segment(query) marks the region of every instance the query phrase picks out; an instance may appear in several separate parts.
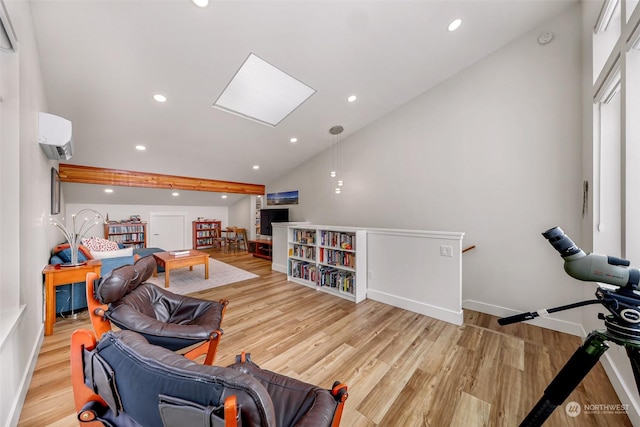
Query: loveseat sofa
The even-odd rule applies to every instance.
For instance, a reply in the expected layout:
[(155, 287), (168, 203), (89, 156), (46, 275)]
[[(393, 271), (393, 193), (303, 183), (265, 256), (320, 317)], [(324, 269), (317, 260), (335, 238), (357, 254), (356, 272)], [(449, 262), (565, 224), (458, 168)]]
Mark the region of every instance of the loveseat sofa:
[[(56, 314), (71, 312), (87, 308), (85, 281), (72, 284), (59, 286), (56, 287)], [(158, 248), (140, 248), (131, 250), (131, 255), (127, 255), (101, 258), (101, 275), (103, 276), (109, 273), (114, 269), (127, 264), (133, 264), (136, 259), (143, 257), (156, 252), (161, 252), (165, 250)], [(67, 263), (71, 262), (71, 253), (68, 244), (62, 244), (54, 247), (49, 263), (53, 265)], [(78, 261), (82, 262), (93, 258), (90, 251), (85, 247), (81, 245), (78, 252)], [(163, 268), (159, 266), (158, 271), (163, 272)], [(119, 244), (120, 249), (124, 249), (123, 245)]]

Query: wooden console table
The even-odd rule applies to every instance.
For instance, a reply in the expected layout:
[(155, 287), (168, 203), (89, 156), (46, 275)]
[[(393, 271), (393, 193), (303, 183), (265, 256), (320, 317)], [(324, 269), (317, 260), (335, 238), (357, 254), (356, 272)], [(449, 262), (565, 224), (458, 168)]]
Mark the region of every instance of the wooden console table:
[(53, 334), (53, 326), (56, 320), (55, 312), (56, 302), (56, 296), (55, 287), (60, 285), (69, 284), (86, 281), (86, 275), (90, 272), (94, 272), (100, 277), (101, 264), (101, 260), (89, 260), (85, 264), (74, 267), (63, 267), (52, 265), (47, 265), (42, 272), (45, 277), (45, 328), (44, 335), (47, 336)]
[(265, 259), (272, 260), (272, 240), (256, 239), (258, 240), (253, 240), (249, 241), (249, 248), (252, 253), (254, 257), (264, 258)]

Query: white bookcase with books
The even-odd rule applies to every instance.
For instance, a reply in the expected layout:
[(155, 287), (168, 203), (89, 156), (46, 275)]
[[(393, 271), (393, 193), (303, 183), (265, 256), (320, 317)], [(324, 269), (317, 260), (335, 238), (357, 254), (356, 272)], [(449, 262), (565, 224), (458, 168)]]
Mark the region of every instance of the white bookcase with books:
[(355, 302), (360, 302), (366, 298), (366, 280), (367, 274), (366, 251), (366, 231), (361, 229), (342, 227), (301, 225), (288, 228), (288, 280), (320, 290)]

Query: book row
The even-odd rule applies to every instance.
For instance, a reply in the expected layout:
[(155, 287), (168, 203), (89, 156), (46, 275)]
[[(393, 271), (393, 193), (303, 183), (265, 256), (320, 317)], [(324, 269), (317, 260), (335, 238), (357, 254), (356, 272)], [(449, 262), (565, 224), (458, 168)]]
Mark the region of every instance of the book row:
[(294, 244), (290, 251), (289, 256), (293, 256), (307, 259), (311, 260), (315, 260), (316, 254), (316, 248), (313, 246), (307, 246), (298, 244)]
[(319, 262), (322, 263), (353, 268), (355, 268), (356, 257), (355, 253), (351, 252), (347, 252), (340, 250), (321, 248), (319, 254)]
[(292, 231), (293, 235), (292, 236), (293, 241), (298, 243), (307, 244), (315, 244), (315, 238), (316, 234), (315, 230), (305, 230), (297, 229)]
[(330, 288), (353, 295), (355, 292), (356, 277), (354, 272), (347, 271), (327, 266), (320, 266), (319, 268), (314, 264), (302, 261), (290, 259), (290, 268), (289, 275), (294, 278), (301, 279), (313, 283), (317, 286)]
[(198, 246), (209, 245), (213, 245), (216, 243), (214, 238), (199, 238), (195, 241)]
[(330, 267), (322, 266), (320, 268), (318, 285), (336, 289), (350, 294), (354, 294), (355, 276), (353, 272), (345, 271)]
[(108, 233), (110, 234), (129, 233), (139, 233), (144, 232), (144, 226), (140, 225), (118, 226), (110, 225), (108, 228)]
[(136, 242), (140, 241), (144, 241), (144, 233), (130, 233), (128, 234), (123, 234), (109, 235), (108, 239), (117, 243)]
[(349, 250), (355, 250), (355, 239), (356, 241), (355, 233), (346, 233), (333, 231), (321, 230), (320, 233), (320, 246), (327, 246)]
[(216, 228), (218, 228), (215, 224), (211, 223), (197, 223), (196, 225), (196, 229), (201, 230), (210, 230)]
[(211, 237), (216, 235), (217, 234), (215, 231), (211, 230), (207, 230), (205, 231), (197, 231), (196, 233), (196, 237)]
[(317, 269), (316, 265), (303, 261), (299, 261), (291, 259), (289, 264), (290, 272), (290, 276), (312, 282), (317, 283)]

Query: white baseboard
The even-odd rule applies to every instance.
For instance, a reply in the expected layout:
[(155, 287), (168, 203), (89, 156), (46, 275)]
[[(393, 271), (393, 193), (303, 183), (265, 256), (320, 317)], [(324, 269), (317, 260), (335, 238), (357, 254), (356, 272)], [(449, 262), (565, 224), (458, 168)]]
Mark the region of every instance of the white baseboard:
[(277, 271), (282, 273), (287, 274), (287, 266), (285, 265), (283, 265), (272, 263), (272, 270)]
[(456, 312), (440, 307), (434, 306), (421, 302), (400, 297), (386, 293), (370, 289), (367, 289), (367, 298), (424, 315), (440, 320), (458, 325), (462, 325), (463, 321), (463, 315), (462, 311)]
[(640, 403), (637, 398), (639, 392), (635, 389), (630, 389), (618, 379), (622, 375), (615, 364), (606, 352), (600, 360), (608, 377), (622, 404), (628, 405), (626, 409), (627, 415), (631, 421), (633, 426), (640, 426)]
[(38, 334), (38, 338), (31, 352), (28, 367), (24, 373), (14, 400), (11, 406), (8, 420), (9, 424), (6, 426), (17, 426), (30, 384), (44, 338), (44, 324), (42, 324)]

